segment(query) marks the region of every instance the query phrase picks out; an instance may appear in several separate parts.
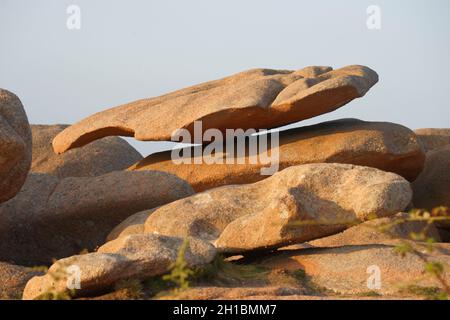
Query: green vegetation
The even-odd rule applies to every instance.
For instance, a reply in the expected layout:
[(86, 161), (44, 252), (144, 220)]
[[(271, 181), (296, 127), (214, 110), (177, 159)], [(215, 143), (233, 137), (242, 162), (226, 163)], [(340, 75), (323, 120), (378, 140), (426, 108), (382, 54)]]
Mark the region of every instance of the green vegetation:
[(445, 271), (448, 266), (436, 261), (430, 261), (428, 257), (422, 253), (423, 251), (431, 253), (435, 250), (435, 239), (426, 236), (431, 226), (437, 222), (450, 221), (450, 210), (446, 207), (439, 207), (430, 211), (419, 209), (415, 209), (410, 211), (407, 217), (403, 218), (397, 218), (391, 223), (386, 224), (379, 227), (378, 231), (390, 235), (390, 230), (397, 225), (403, 224), (407, 222), (425, 222), (426, 226), (419, 232), (410, 232), (408, 241), (412, 239), (413, 243), (403, 240), (393, 249), (404, 258), (408, 254), (416, 255), (424, 264), (424, 272), (430, 275), (439, 283), (441, 288), (432, 288), (416, 286), (409, 286), (410, 290), (408, 292), (413, 293), (414, 291), (418, 295), (433, 299), (446, 300), (450, 294), (450, 288), (445, 277)]
[(185, 258), (186, 253), (189, 243), (187, 239), (185, 239), (180, 249), (176, 260), (170, 268), (170, 273), (162, 277), (163, 281), (168, 281), (173, 283), (178, 287), (174, 290), (185, 290), (189, 288), (190, 284), (189, 279), (196, 273), (191, 269), (189, 268)]
[(401, 292), (408, 294), (410, 294), (423, 297), (428, 300), (448, 300), (448, 295), (439, 288), (437, 287), (426, 287), (414, 285), (411, 285), (401, 290)]
[(361, 297), (381, 297), (382, 295), (377, 292), (372, 290), (372, 291), (363, 292), (356, 294), (356, 296)]

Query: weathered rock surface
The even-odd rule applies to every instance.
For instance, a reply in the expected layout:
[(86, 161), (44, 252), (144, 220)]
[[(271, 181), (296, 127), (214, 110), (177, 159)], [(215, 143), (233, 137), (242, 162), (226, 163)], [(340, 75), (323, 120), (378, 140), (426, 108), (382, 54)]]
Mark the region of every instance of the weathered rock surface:
[(432, 209), (436, 207), (443, 206), (450, 207), (450, 145), (447, 147), (430, 151), (427, 154), (425, 166), (424, 170), (414, 182), (412, 185), (414, 193), (413, 201), (415, 208)]
[[(367, 221), (347, 229), (342, 232), (326, 237), (311, 241), (305, 244), (292, 245), (288, 248), (326, 247), (336, 247), (348, 245), (382, 244), (395, 242), (398, 239), (411, 239), (411, 234), (414, 233), (418, 234), (424, 231), (427, 238), (432, 238), (437, 242), (447, 242), (441, 236), (440, 230), (436, 229), (436, 225), (427, 225), (427, 222), (413, 221), (408, 221), (408, 213), (400, 213), (390, 217), (380, 218)], [(108, 241), (127, 235), (144, 233), (145, 227), (145, 222), (148, 218), (156, 209), (145, 211), (132, 215), (116, 227), (108, 236)], [(398, 224), (399, 220), (404, 220), (406, 221)]]
[(191, 236), (214, 242), (220, 251), (228, 253), (238, 253), (252, 250), (277, 248), (294, 243), (299, 243), (327, 236), (345, 230), (349, 222), (362, 221), (372, 218), (389, 216), (401, 211), (408, 205), (412, 197), (410, 185), (404, 178), (392, 173), (388, 173), (372, 168), (340, 164), (310, 164), (290, 167), (265, 180), (252, 184), (237, 186), (227, 186), (214, 189), (162, 206), (153, 212), (145, 222), (145, 232), (184, 237)]
[[(404, 257), (394, 252), (394, 246), (384, 245), (368, 245), (364, 246), (346, 246), (334, 248), (307, 249), (282, 251), (279, 255), (273, 255), (265, 260), (257, 261), (264, 266), (271, 268), (283, 268), (289, 270), (296, 270), (301, 269), (305, 271), (307, 279), (323, 290), (343, 294), (359, 294), (371, 291), (380, 294), (397, 294), (403, 291), (405, 295), (412, 294), (406, 289), (411, 286), (432, 287), (441, 287), (438, 281), (430, 275), (425, 273), (425, 263), (417, 256), (409, 253)], [(445, 266), (444, 276), (449, 282), (450, 274), (448, 268), (450, 261), (450, 244), (438, 244), (436, 249), (432, 254), (422, 250), (423, 256), (431, 262), (439, 262)], [(381, 279), (381, 286), (378, 290), (368, 287), (368, 281), (375, 271), (370, 268), (379, 267)]]
[[(425, 157), (414, 133), (409, 129), (397, 124), (378, 122), (366, 122), (354, 119), (342, 119), (342, 120), (327, 122), (316, 125), (289, 130), (280, 133), (278, 166), (280, 170), (290, 166), (311, 163), (345, 163), (373, 167), (386, 171), (396, 173), (410, 180), (414, 180), (423, 169)], [(266, 157), (257, 157), (257, 163), (252, 164), (249, 158), (250, 154), (247, 144), (247, 150), (243, 159), (235, 157), (234, 164), (226, 164), (225, 159), (230, 156), (225, 153), (221, 156), (223, 163), (206, 163), (201, 159), (197, 160), (193, 156), (191, 163), (174, 163), (171, 158), (171, 151), (151, 155), (129, 169), (132, 170), (157, 170), (172, 173), (189, 182), (197, 192), (224, 185), (252, 183), (269, 177), (261, 174), (261, 169), (270, 167)], [(191, 150), (190, 155), (197, 154)]]
[(265, 69), (256, 69), (242, 72), (226, 78), (197, 85), (158, 97), (141, 100), (107, 110), (93, 115), (64, 130), (53, 141), (54, 150), (59, 153), (84, 145), (94, 140), (111, 135), (133, 136), (139, 140), (169, 140), (176, 129), (187, 128), (192, 134), (194, 121), (202, 121), (203, 129), (216, 128), (223, 131), (227, 128), (258, 129), (272, 128), (306, 119), (335, 110), (356, 98), (363, 96), (378, 80), (378, 75), (371, 69), (361, 66), (348, 66), (341, 69), (333, 70), (329, 67), (309, 67), (296, 71), (284, 71)]
[[(74, 256), (60, 260), (51, 266), (48, 273), (44, 276), (31, 279), (26, 286), (23, 297), (25, 299), (35, 299), (45, 292), (51, 290), (61, 293), (67, 290), (66, 284), (69, 276), (63, 276), (59, 281), (55, 281), (52, 275), (61, 271), (72, 265), (78, 266), (81, 272), (80, 289), (75, 292), (75, 296), (83, 296), (111, 289), (119, 280), (134, 279), (144, 279), (163, 274), (167, 272), (176, 259), (184, 240), (180, 238), (170, 237), (152, 234), (141, 234), (122, 237), (114, 241), (106, 243), (96, 253)], [(215, 258), (216, 250), (211, 244), (194, 238), (189, 238), (185, 257), (188, 267), (194, 267), (204, 265), (209, 263)]]
[(98, 176), (115, 171), (123, 170), (141, 160), (142, 156), (130, 145), (123, 139), (116, 137), (109, 137), (92, 143), (82, 149), (72, 150), (62, 155), (55, 154), (52, 147), (52, 141), (57, 134), (69, 126), (67, 125), (31, 125), (33, 140), (33, 157), (31, 171), (38, 173), (46, 173), (54, 175), (60, 178), (71, 177), (77, 177)]
[[(308, 245), (315, 247), (338, 247), (350, 245), (388, 244), (395, 242), (399, 239), (411, 239), (411, 234), (425, 232), (426, 238), (433, 238), (437, 242), (441, 242), (440, 234), (435, 225), (427, 226), (427, 222), (413, 221), (407, 221), (409, 216), (407, 213), (400, 213), (392, 217), (381, 218), (368, 221), (350, 228), (341, 233), (309, 242)], [(398, 221), (406, 221), (401, 223)]]
[(427, 128), (425, 129), (421, 129), (415, 130), (421, 144), (426, 152), (442, 148), (443, 147), (450, 146), (450, 129), (446, 128), (447, 129)]
[[(424, 272), (426, 263), (416, 256), (407, 254), (404, 258), (394, 252), (394, 247), (402, 242), (397, 240), (389, 244), (351, 245), (331, 248), (291, 250), (283, 249), (265, 255), (242, 257), (232, 262), (226, 262), (227, 267), (221, 264), (216, 275), (192, 284), (192, 288), (179, 292), (161, 292), (154, 298), (179, 300), (246, 299), (268, 300), (293, 299), (307, 300), (316, 299), (421, 299), (430, 298), (434, 291), (442, 287), (436, 278)], [(449, 278), (448, 267), (450, 248), (448, 244), (437, 243), (432, 253), (422, 249), (415, 243), (408, 241), (414, 247), (425, 254), (421, 257), (443, 264), (445, 269), (444, 278)], [(122, 289), (95, 298), (96, 300), (149, 298), (155, 293), (154, 289), (143, 286), (138, 298), (135, 292)], [(375, 267), (379, 267), (381, 287), (371, 287), (376, 283), (372, 282)], [(417, 288), (422, 287), (422, 291)]]
[(30, 174), (21, 192), (13, 199), (0, 205), (0, 260), (13, 262), (22, 265), (38, 265), (51, 263), (52, 259), (70, 256), (86, 249), (91, 250), (104, 243), (107, 235), (116, 225), (134, 213), (161, 205), (193, 194), (193, 190), (188, 184), (177, 177), (166, 173), (150, 171), (146, 173), (119, 171), (96, 177), (76, 177), (61, 179), (50, 175), (40, 174)]
[(21, 299), (23, 291), (27, 282), (34, 276), (42, 275), (44, 273), (37, 271), (33, 270), (20, 266), (9, 264), (4, 262), (0, 262), (0, 300), (5, 299)]
[[(425, 167), (423, 171), (413, 183), (412, 186), (414, 192), (413, 203), (416, 208), (432, 210), (433, 208), (442, 207), (446, 207), (450, 208), (450, 145), (427, 152)], [(442, 240), (446, 242), (450, 241), (450, 220), (449, 219), (438, 222), (437, 224)]]
[(120, 237), (135, 234), (139, 234), (144, 233), (145, 229), (145, 222), (148, 218), (156, 209), (155, 207), (154, 209), (142, 211), (132, 215), (126, 219), (118, 225), (111, 231), (107, 237), (107, 241), (111, 241)]
[(31, 133), (27, 117), (21, 102), (17, 96), (6, 90), (0, 89), (0, 203), (10, 199), (18, 193), (26, 179), (31, 163)]

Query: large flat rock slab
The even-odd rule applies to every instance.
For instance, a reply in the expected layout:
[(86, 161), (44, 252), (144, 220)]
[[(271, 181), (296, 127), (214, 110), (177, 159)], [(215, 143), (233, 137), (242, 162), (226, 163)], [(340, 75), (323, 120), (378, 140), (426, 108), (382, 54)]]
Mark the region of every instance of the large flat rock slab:
[[(386, 171), (396, 173), (411, 181), (415, 179), (423, 169), (425, 157), (417, 138), (411, 130), (398, 124), (383, 122), (367, 122), (355, 119), (344, 119), (280, 132), (278, 149), (272, 148), (271, 141), (268, 142), (269, 154), (278, 153), (278, 159), (267, 156), (267, 152), (261, 152), (255, 155), (250, 152), (248, 142), (245, 155), (240, 157), (234, 152), (230, 155), (224, 147), (224, 153), (211, 155), (216, 158), (215, 162), (206, 162), (205, 158), (193, 156), (199, 153), (194, 150), (176, 152), (180, 154), (190, 154), (191, 158), (187, 158), (181, 163), (173, 161), (171, 151), (153, 154), (131, 167), (130, 170), (157, 170), (172, 173), (189, 182), (197, 192), (206, 190), (224, 185), (253, 183), (268, 177), (262, 170), (269, 170), (271, 166), (275, 165), (281, 170), (290, 166), (312, 163), (345, 163), (373, 167)], [(200, 153), (202, 156), (207, 146), (203, 146)], [(232, 164), (227, 164), (227, 158), (233, 159)], [(277, 163), (270, 163), (271, 158)]]
[(53, 141), (54, 150), (59, 153), (78, 147), (105, 136), (116, 135), (132, 136), (139, 140), (171, 140), (171, 136), (177, 129), (186, 128), (193, 134), (194, 121), (202, 121), (203, 129), (215, 128), (224, 131), (228, 128), (255, 129), (263, 129), (272, 128), (310, 118), (332, 111), (365, 94), (378, 80), (377, 73), (367, 67), (355, 65), (333, 70), (329, 67), (309, 67), (296, 71), (257, 69), (246, 71), (221, 79), (197, 85), (158, 97), (140, 100), (95, 114), (71, 126), (59, 134)]

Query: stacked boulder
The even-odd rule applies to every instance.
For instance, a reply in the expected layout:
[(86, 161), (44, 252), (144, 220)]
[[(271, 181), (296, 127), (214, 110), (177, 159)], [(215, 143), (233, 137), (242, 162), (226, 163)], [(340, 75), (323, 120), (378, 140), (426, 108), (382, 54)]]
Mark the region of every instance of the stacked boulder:
[(10, 199), (18, 193), (24, 183), (31, 164), (31, 150), (32, 142), (31, 133), (27, 117), (21, 102), (17, 96), (6, 90), (0, 89), (0, 203)]
[(52, 126), (32, 125), (31, 130), (19, 99), (3, 89), (0, 93), (0, 133), (1, 165), (0, 200), (6, 201), (0, 205), (0, 260), (27, 266), (47, 265), (55, 259), (63, 258), (87, 250), (93, 250), (102, 245), (111, 229), (131, 215), (142, 210), (159, 206), (193, 194), (194, 190), (188, 183), (172, 174), (154, 171), (140, 172), (129, 172), (123, 170), (143, 157), (123, 139), (115, 137), (96, 142), (85, 148), (71, 151), (63, 155), (57, 155), (52, 151), (51, 140), (67, 126), (57, 125)]
[(170, 140), (174, 132), (181, 128), (186, 128), (193, 134), (195, 121), (202, 121), (203, 129), (217, 129), (222, 131), (233, 128), (246, 129), (270, 129), (320, 115), (337, 109), (356, 98), (362, 97), (378, 80), (378, 75), (371, 69), (361, 66), (348, 66), (334, 71), (329, 67), (309, 67), (296, 71), (261, 69), (250, 70), (228, 77), (194, 86), (155, 98), (141, 100), (100, 112), (89, 117), (68, 128), (56, 136), (53, 142), (55, 152), (61, 153), (73, 148), (79, 147), (102, 137), (114, 135), (134, 136), (137, 140), (150, 141)]
[[(427, 139), (435, 133), (416, 133), (398, 124), (345, 119), (280, 132), (278, 172), (271, 176), (261, 175), (262, 162), (250, 163), (250, 149), (232, 164), (208, 164), (194, 158), (209, 146), (205, 140), (194, 150), (191, 163), (173, 163), (170, 152), (154, 154), (144, 159), (129, 145), (115, 135), (129, 136), (146, 141), (167, 141), (179, 128), (195, 134), (195, 123), (201, 121), (203, 130), (215, 129), (223, 133), (228, 129), (272, 129), (330, 112), (367, 93), (378, 82), (378, 74), (365, 66), (349, 66), (337, 70), (327, 67), (309, 67), (296, 71), (261, 69), (249, 70), (226, 78), (197, 85), (158, 97), (141, 100), (100, 112), (71, 126), (33, 126), (33, 163), (25, 185), (16, 197), (0, 205), (0, 260), (22, 265), (48, 264), (52, 258), (58, 259), (45, 275), (34, 277), (26, 284), (24, 299), (35, 299), (49, 292), (67, 293), (67, 276), (55, 279), (54, 274), (73, 264), (81, 270), (81, 289), (70, 293), (75, 297), (89, 296), (112, 290), (116, 282), (128, 279), (142, 280), (168, 272), (180, 249), (187, 242), (186, 261), (191, 268), (212, 263), (217, 253), (225, 255), (258, 255), (262, 260), (287, 246), (303, 245), (321, 247), (325, 244), (346, 245), (348, 240), (343, 231), (358, 235), (362, 233), (355, 224), (370, 224), (373, 218), (390, 219), (420, 200), (421, 184), (428, 184), (426, 159), (434, 162), (429, 150), (445, 146), (445, 131), (439, 131), (439, 139)], [(382, 254), (371, 247), (370, 255)], [(85, 248), (91, 253), (77, 254)], [(368, 243), (366, 237), (358, 245)], [(49, 151), (51, 139), (54, 152)], [(371, 238), (375, 243), (385, 240)], [(276, 263), (285, 263), (282, 257)], [(354, 259), (365, 260), (363, 255)]]
[[(413, 202), (416, 207), (430, 210), (434, 208), (442, 206), (446, 207), (450, 207), (450, 129), (428, 129), (420, 129), (415, 131), (426, 153), (426, 160), (424, 169), (412, 185), (414, 192)], [(444, 221), (438, 224), (441, 236), (446, 242), (450, 241), (450, 221)]]
[[(341, 163), (368, 166), (396, 173), (412, 181), (418, 176), (422, 169), (424, 160), (424, 155), (414, 133), (409, 129), (397, 124), (382, 122), (368, 122), (355, 119), (342, 119), (310, 126), (287, 130), (280, 132), (278, 150), (279, 158), (277, 164), (281, 170), (291, 166), (314, 163)], [(130, 170), (134, 171), (155, 170), (172, 173), (188, 181), (197, 192), (225, 185), (256, 182), (268, 177), (261, 174), (261, 169), (267, 167), (267, 163), (261, 163), (261, 157), (257, 157), (256, 163), (249, 163), (250, 154), (248, 145), (242, 160), (235, 153), (233, 162), (243, 164), (226, 164), (228, 153), (222, 154), (223, 160), (220, 164), (207, 164), (193, 157), (191, 163), (177, 164), (172, 161), (170, 151), (153, 154), (132, 166)], [(194, 155), (203, 152), (187, 151)], [(206, 149), (206, 145), (193, 148)], [(271, 147), (268, 152), (273, 152)]]
[(116, 137), (109, 137), (92, 143), (81, 149), (75, 149), (67, 152), (62, 155), (58, 155), (53, 152), (52, 141), (54, 137), (68, 127), (68, 125), (31, 125), (32, 137), (32, 157), (31, 172), (50, 174), (59, 178), (74, 177), (95, 177), (115, 171), (121, 171), (126, 169), (137, 162), (142, 160), (141, 154), (137, 151), (123, 139)]

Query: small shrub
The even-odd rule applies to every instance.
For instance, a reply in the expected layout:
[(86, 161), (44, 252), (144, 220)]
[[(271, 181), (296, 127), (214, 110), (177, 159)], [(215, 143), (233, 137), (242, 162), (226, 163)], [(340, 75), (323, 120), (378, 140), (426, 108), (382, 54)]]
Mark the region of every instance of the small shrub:
[(185, 290), (189, 288), (190, 284), (189, 279), (196, 273), (190, 268), (189, 268), (187, 263), (185, 259), (186, 251), (189, 245), (188, 239), (185, 239), (182, 245), (179, 250), (177, 258), (170, 268), (170, 274), (164, 275), (162, 279), (173, 283), (177, 286), (177, 290)]

